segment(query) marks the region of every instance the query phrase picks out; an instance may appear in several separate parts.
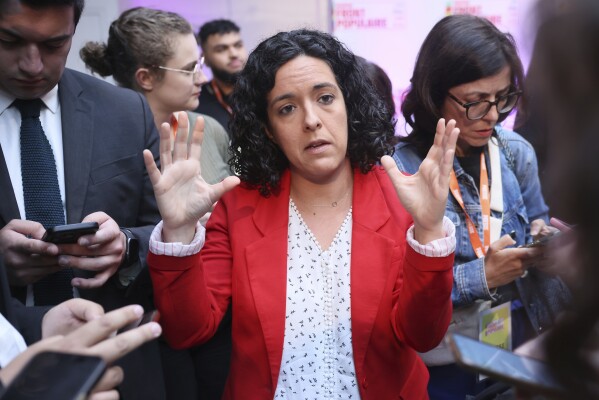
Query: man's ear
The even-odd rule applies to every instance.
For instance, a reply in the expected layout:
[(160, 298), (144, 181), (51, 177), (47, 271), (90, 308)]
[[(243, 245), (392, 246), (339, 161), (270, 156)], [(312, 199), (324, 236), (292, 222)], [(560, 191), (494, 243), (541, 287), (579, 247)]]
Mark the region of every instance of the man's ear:
[(147, 91), (152, 91), (155, 81), (155, 77), (148, 68), (138, 68), (135, 73), (135, 80), (137, 84), (142, 90)]

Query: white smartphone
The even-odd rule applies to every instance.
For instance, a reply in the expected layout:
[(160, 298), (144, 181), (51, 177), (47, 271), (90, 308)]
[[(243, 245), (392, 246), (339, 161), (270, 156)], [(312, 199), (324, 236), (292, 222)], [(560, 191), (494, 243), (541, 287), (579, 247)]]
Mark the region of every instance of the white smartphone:
[(517, 355), (509, 351), (489, 345), (459, 334), (449, 334), (447, 340), (458, 364), (465, 368), (508, 383), (535, 393), (549, 395), (563, 395), (566, 391), (557, 381), (546, 363), (530, 358)]

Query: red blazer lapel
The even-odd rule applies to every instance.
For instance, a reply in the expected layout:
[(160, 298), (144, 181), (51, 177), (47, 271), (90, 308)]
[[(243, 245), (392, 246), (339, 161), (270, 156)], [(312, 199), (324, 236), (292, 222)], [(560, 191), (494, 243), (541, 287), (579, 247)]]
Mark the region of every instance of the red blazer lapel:
[(383, 225), (388, 222), (391, 216), (376, 174), (370, 173), (365, 175), (356, 170), (354, 178), (354, 187), (359, 189), (354, 191), (352, 207), (353, 219), (352, 231), (351, 286), (352, 327), (354, 359), (357, 370), (361, 370), (377, 315), (379, 311), (383, 293), (386, 289), (391, 262), (396, 241), (378, 232)]
[(279, 194), (268, 199), (260, 198), (256, 206), (253, 218), (256, 227), (264, 237), (246, 247), (245, 253), (249, 277), (249, 281), (263, 333), (268, 355), (271, 372), (273, 394), (276, 388), (282, 355), (284, 337), (286, 304), (286, 285), (287, 263), (288, 232), (289, 188), (290, 177), (288, 172), (281, 177), (281, 190)]

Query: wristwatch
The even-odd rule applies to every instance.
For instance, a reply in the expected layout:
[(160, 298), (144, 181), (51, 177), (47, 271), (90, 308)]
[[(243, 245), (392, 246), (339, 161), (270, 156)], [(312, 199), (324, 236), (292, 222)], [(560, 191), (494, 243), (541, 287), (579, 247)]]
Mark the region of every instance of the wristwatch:
[(125, 268), (129, 267), (139, 261), (139, 244), (138, 240), (132, 233), (129, 229), (125, 228), (120, 228), (121, 232), (126, 236), (126, 240), (125, 254), (119, 268)]

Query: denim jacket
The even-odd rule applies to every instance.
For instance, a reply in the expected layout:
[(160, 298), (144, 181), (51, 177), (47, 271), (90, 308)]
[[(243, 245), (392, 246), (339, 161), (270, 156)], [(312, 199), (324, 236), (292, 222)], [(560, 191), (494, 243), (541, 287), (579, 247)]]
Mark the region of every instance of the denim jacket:
[[(518, 134), (497, 125), (494, 134), (501, 138), (500, 144), (501, 172), (503, 188), (503, 216), (501, 236), (515, 230), (517, 246), (527, 243), (531, 240), (529, 225), (534, 219), (542, 219), (548, 222), (548, 209), (541, 192), (536, 156), (531, 144)], [(512, 299), (493, 295), (487, 286), (484, 269), (484, 258), (477, 258), (471, 244), (463, 211), (451, 194), (448, 198), (445, 215), (456, 225), (456, 244), (452, 301), (455, 309), (471, 305), (478, 300), (489, 300), (499, 303)], [(570, 296), (569, 291), (560, 279), (546, 275), (540, 271), (532, 268), (525, 278), (518, 278), (515, 282), (513, 290), (517, 292), (534, 329), (538, 332), (551, 325), (557, 312), (563, 309)], [(453, 165), (467, 212), (477, 227), (480, 237), (482, 237), (482, 214), (478, 190), (473, 178), (464, 171), (456, 157)], [(394, 158), (400, 170), (411, 174), (416, 173), (422, 160), (413, 146), (407, 143), (400, 143), (396, 146)], [(501, 219), (501, 214), (493, 211), (492, 215)], [(492, 174), (488, 180), (492, 186)], [(503, 148), (502, 144), (507, 145), (508, 149)]]

